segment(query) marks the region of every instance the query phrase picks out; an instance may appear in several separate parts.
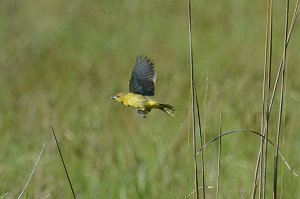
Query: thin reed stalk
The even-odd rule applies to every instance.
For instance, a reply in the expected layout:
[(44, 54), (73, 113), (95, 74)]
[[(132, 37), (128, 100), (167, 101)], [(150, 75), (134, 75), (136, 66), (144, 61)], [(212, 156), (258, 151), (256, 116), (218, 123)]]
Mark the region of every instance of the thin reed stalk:
[(76, 199), (76, 195), (72, 185), (72, 183), (67, 170), (65, 163), (60, 147), (57, 139), (56, 136), (53, 126), (51, 126), (52, 132), (55, 139), (56, 144), (58, 149), (59, 154), (63, 165), (66, 176), (68, 180), (69, 185), (72, 192), (73, 198)]
[[(284, 52), (283, 53), (281, 60), (280, 65), (278, 69), (274, 85), (271, 97), (269, 104), (269, 110), (267, 111), (271, 112), (276, 92), (278, 86), (279, 78), (280, 77), (283, 66)], [(294, 29), (294, 26), (299, 12), (300, 4), (300, 0), (297, 0), (297, 1), (294, 12), (291, 23), (288, 34), (287, 40), (285, 44), (287, 48), (290, 41), (291, 35)]]
[[(259, 166), (261, 162), (261, 156), (262, 150), (261, 150), (262, 148), (259, 149), (258, 157), (256, 163), (254, 178), (252, 193), (252, 199), (255, 199), (256, 195), (257, 188), (257, 184), (259, 179), (258, 178), (258, 172), (260, 167)], [(263, 139), (265, 138), (260, 138)]]
[[(268, 89), (270, 86), (270, 82), (271, 60), (272, 38), (272, 0), (268, 1), (267, 9), (267, 13), (266, 34), (265, 46), (264, 61), (264, 72), (263, 81), (262, 104), (261, 127), (261, 134), (263, 135), (267, 134), (267, 132), (268, 128), (267, 127), (265, 132), (265, 126), (268, 126), (268, 121), (265, 119), (268, 114), (267, 110), (268, 98)], [(260, 183), (259, 190), (259, 198), (263, 198), (265, 190), (265, 175), (263, 175), (263, 172), (266, 171), (266, 160), (267, 160), (265, 156), (268, 156), (264, 153), (264, 149), (266, 149), (265, 145), (265, 136), (261, 136), (261, 143), (256, 164), (255, 175), (253, 187), (252, 197), (253, 199), (256, 197), (256, 193), (258, 180), (258, 178)], [(258, 174), (258, 170), (259, 172), (259, 177)], [(260, 161), (263, 160), (264, 158), (264, 161)], [(259, 165), (259, 170), (258, 168)]]
[[(280, 64), (278, 68), (277, 74), (275, 80), (274, 87), (273, 85), (272, 93), (267, 107), (267, 111), (266, 123), (268, 123), (272, 109), (274, 100), (278, 85), (280, 76), (282, 72), (284, 56), (284, 53), (283, 53)], [(292, 33), (294, 29), (295, 23), (299, 12), (300, 4), (300, 0), (297, 0), (294, 11), (293, 16), (291, 22), (290, 28), (288, 30), (287, 38), (285, 42), (286, 48), (287, 49), (289, 43), (291, 38)], [(260, 148), (259, 152), (256, 165), (254, 182), (253, 187), (252, 195), (252, 199), (256, 198), (255, 197), (257, 185), (258, 177), (258, 167), (260, 164), (261, 156), (260, 154), (262, 151)], [(267, 132), (267, 127), (265, 124), (263, 132)]]
[(262, 188), (262, 193), (260, 193), (262, 199), (265, 199), (266, 195), (267, 179), (267, 169), (268, 163), (267, 165), (268, 155), (268, 143), (266, 140), (268, 139), (269, 131), (269, 120), (270, 114), (268, 106), (269, 95), (271, 87), (271, 81), (272, 61), (272, 52), (273, 48), (272, 48), (273, 28), (273, 0), (269, 0), (269, 24), (268, 28), (269, 28), (268, 32), (269, 34), (267, 51), (268, 49), (268, 54), (267, 61), (268, 59), (267, 68), (268, 68), (267, 77), (266, 84), (267, 82), (266, 89), (266, 108), (266, 112), (264, 120), (265, 120), (264, 126), (262, 126), (263, 136), (264, 134), (265, 139), (263, 139), (265, 148), (263, 149), (264, 153), (261, 160), (263, 160), (263, 165), (262, 163), (264, 170), (262, 176), (261, 174), (262, 182), (261, 186)]
[[(284, 154), (285, 144), (285, 133), (286, 111), (284, 107), (283, 110), (283, 121), (282, 138), (282, 151)], [(282, 163), (281, 166), (281, 173), (280, 190), (281, 190), (280, 194), (280, 198), (283, 198), (284, 189), (283, 186), (283, 174), (284, 176), (283, 167), (284, 162), (280, 162)], [(284, 105), (286, 108), (286, 84), (285, 82), (284, 91)], [(287, 72), (285, 72), (285, 76), (287, 77)]]
[(191, 95), (192, 117), (192, 125), (193, 139), (194, 159), (194, 172), (195, 186), (196, 198), (199, 199), (199, 193), (198, 186), (199, 188), (198, 177), (198, 166), (196, 152), (197, 154), (197, 149), (196, 130), (195, 111), (195, 95), (194, 76), (194, 72), (193, 57), (192, 38), (192, 21), (191, 4), (191, 0), (189, 0), (188, 3), (188, 10), (189, 28), (189, 32), (190, 60), (190, 73), (191, 79), (190, 77), (191, 83)]
[(27, 181), (25, 185), (17, 198), (18, 199), (20, 199), (22, 197), (30, 182), (37, 167), (39, 161), (43, 153), (45, 146), (45, 142), (42, 146), (42, 148), (35, 163), (33, 168)]
[[(186, 198), (187, 199), (189, 199), (195, 192), (195, 190), (189, 194)], [(206, 186), (205, 189), (211, 189), (215, 187), (212, 186)], [(203, 189), (203, 187), (199, 187), (198, 189), (201, 190), (199, 189)]]
[(218, 161), (217, 178), (217, 183), (216, 190), (217, 188), (216, 195), (216, 199), (220, 198), (219, 197), (220, 187), (220, 181), (221, 165), (221, 160), (220, 162), (221, 156), (221, 151), (222, 147), (221, 149), (222, 144), (221, 146), (222, 140), (221, 136), (222, 130), (222, 118), (223, 102), (223, 92), (221, 92), (220, 97), (220, 109), (219, 126), (219, 134), (220, 140), (219, 138), (218, 153)]
[[(198, 97), (196, 86), (195, 87), (196, 102), (198, 121), (199, 134), (200, 140), (200, 145), (201, 149), (203, 145), (203, 137), (201, 125), (200, 114), (200, 110), (199, 106)], [(203, 199), (205, 199), (206, 195), (205, 192), (206, 194), (205, 188), (206, 190), (205, 175), (205, 162), (204, 151), (202, 151), (201, 154), (202, 170), (202, 188), (203, 186), (202, 193)]]
[(204, 96), (203, 111), (203, 126), (202, 130), (203, 138), (203, 143), (207, 142), (206, 141), (206, 119), (207, 107), (207, 103), (208, 87), (208, 76), (206, 76), (206, 81), (205, 92)]
[[(186, 165), (186, 189), (187, 191), (189, 187), (188, 169), (189, 171), (188, 167), (189, 169), (189, 157), (187, 154)], [(191, 125), (190, 127), (191, 121), (191, 109), (189, 109), (188, 116), (188, 132), (190, 132), (191, 132)], [(187, 152), (189, 152), (190, 146), (190, 134), (188, 133), (187, 146)], [(186, 190), (185, 196), (186, 199), (188, 197), (187, 193), (188, 193)]]
[(283, 100), (284, 96), (285, 80), (285, 71), (286, 61), (287, 47), (288, 33), (288, 29), (289, 23), (288, 25), (289, 11), (289, 0), (286, 0), (286, 10), (285, 15), (286, 13), (285, 22), (285, 31), (283, 49), (283, 66), (281, 80), (281, 91), (280, 96), (279, 115), (278, 124), (276, 142), (276, 151), (274, 159), (275, 159), (274, 168), (273, 194), (273, 198), (276, 199), (277, 197), (277, 184), (278, 178), (277, 180), (278, 174), (278, 155), (280, 144), (280, 138), (282, 121), (283, 105), (284, 101)]

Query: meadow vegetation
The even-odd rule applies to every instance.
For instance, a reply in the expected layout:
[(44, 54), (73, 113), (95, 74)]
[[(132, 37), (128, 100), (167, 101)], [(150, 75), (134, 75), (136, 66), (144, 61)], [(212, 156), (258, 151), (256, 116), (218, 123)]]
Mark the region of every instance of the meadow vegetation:
[[(9, 193), (3, 198), (17, 198), (25, 183), (44, 142), (45, 150), (25, 194), (25, 198), (42, 198), (50, 194), (49, 198), (73, 198), (51, 132), (50, 124), (55, 129), (76, 194), (80, 198), (183, 198), (194, 190), (193, 157), (190, 111), (190, 82), (187, 1), (155, 0), (151, 1), (127, 0), (123, 1), (79, 0), (72, 1), (62, 0), (26, 1), (0, 0), (0, 144), (1, 148), (0, 163), (0, 196)], [(195, 75), (199, 98), (205, 142), (217, 136), (219, 128), (220, 94), (223, 91), (223, 131), (243, 128), (260, 131), (261, 107), (267, 2), (258, 0), (224, 0), (220, 1), (193, 1), (193, 30)], [(256, 159), (261, 139), (255, 135), (242, 133), (226, 136), (222, 140), (220, 198), (251, 198)], [(142, 55), (152, 58), (156, 64), (158, 74), (155, 99), (176, 106), (176, 117), (172, 118), (160, 111), (153, 110), (145, 120), (134, 111), (109, 99), (117, 92), (127, 90), (129, 77), (137, 55)], [(300, 122), (300, 88), (299, 73), (300, 25), (298, 20), (289, 45), (288, 52), (284, 126), (284, 142), (281, 147), (285, 157), (296, 172), (300, 173)], [(284, 1), (274, 1), (273, 62), (272, 85), (281, 57), (284, 32)], [(300, 180), (279, 163), (279, 177), (283, 179), (282, 191), (284, 198), (300, 198)], [(208, 186), (216, 186), (218, 144), (214, 143), (205, 150), (206, 168), (206, 181)], [(277, 93), (271, 118), (269, 139), (275, 142), (278, 112), (279, 95)], [(274, 151), (270, 148), (267, 193), (267, 198), (272, 197), (272, 165)], [(207, 189), (207, 198), (215, 198), (216, 188)]]

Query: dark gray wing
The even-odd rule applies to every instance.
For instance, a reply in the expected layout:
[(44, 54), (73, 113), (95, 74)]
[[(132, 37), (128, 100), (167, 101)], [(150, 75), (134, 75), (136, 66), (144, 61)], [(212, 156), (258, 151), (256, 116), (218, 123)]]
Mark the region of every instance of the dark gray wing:
[(136, 62), (134, 69), (133, 69), (129, 83), (129, 91), (133, 93), (139, 94), (147, 96), (152, 96), (154, 95), (155, 87), (156, 75), (155, 68), (155, 64), (149, 58), (141, 56), (138, 56)]

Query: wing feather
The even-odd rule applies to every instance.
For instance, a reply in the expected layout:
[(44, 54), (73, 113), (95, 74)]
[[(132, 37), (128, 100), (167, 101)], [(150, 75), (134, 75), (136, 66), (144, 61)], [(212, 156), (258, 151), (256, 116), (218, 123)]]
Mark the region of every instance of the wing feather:
[(140, 56), (138, 56), (136, 62), (134, 69), (133, 69), (129, 83), (129, 91), (133, 93), (139, 94), (147, 96), (152, 96), (154, 95), (155, 87), (156, 76), (155, 65), (152, 60), (146, 57)]

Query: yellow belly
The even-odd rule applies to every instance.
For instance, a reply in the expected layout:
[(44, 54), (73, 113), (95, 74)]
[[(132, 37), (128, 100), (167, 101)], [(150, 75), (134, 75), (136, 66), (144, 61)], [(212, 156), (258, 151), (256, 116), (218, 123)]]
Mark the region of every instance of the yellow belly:
[(124, 105), (136, 108), (143, 110), (147, 109), (156, 108), (156, 107), (158, 104), (157, 102), (153, 100), (146, 96), (141, 95), (132, 93), (127, 93), (124, 97), (123, 103)]

